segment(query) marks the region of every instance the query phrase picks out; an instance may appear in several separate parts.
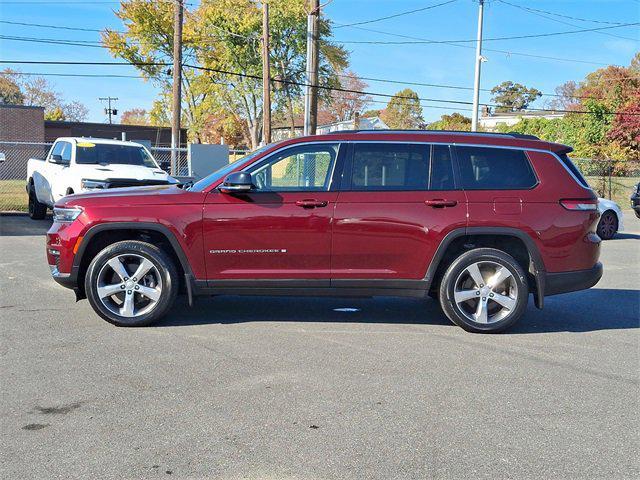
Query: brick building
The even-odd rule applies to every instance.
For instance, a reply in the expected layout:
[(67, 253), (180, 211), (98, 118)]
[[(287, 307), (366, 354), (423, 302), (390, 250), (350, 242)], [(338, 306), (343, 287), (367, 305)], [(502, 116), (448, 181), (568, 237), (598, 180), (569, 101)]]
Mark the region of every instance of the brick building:
[(44, 119), (44, 107), (0, 104), (0, 141), (25, 142), (44, 142), (45, 138)]

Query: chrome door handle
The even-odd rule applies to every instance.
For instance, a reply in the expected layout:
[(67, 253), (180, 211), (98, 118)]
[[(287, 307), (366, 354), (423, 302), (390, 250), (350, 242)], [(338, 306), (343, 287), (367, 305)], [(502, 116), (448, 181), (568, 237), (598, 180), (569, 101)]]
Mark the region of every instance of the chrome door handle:
[(452, 207), (457, 205), (457, 201), (455, 200), (438, 199), (435, 199), (431, 200), (426, 200), (425, 203), (427, 206), (431, 206), (433, 208), (437, 208)]

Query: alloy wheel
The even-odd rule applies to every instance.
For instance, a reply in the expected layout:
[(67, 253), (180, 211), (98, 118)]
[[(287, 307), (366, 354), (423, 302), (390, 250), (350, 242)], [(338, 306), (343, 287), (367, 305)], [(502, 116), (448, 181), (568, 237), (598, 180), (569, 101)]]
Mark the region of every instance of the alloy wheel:
[(135, 317), (146, 314), (155, 308), (162, 294), (162, 279), (160, 273), (154, 264), (144, 256), (136, 254), (121, 254), (113, 257), (107, 261), (101, 269), (96, 280), (96, 289), (99, 300), (110, 312), (123, 317)]
[(457, 307), (468, 320), (480, 324), (491, 324), (505, 319), (516, 309), (518, 302), (518, 289), (513, 273), (505, 266), (493, 261), (479, 261), (471, 264), (460, 273), (455, 281), (454, 292), (454, 300)]

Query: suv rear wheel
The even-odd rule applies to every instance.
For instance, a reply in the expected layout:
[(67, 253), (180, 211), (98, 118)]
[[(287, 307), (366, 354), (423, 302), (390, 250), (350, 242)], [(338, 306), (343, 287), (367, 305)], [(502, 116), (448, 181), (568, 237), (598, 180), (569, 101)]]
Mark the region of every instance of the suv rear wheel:
[(494, 333), (504, 330), (514, 324), (523, 314), (527, 306), (529, 290), (526, 273), (512, 256), (500, 250), (489, 248), (477, 248), (460, 255), (449, 267), (443, 277), (440, 287), (440, 303), (445, 313), (450, 320), (470, 332)]
[(156, 321), (165, 315), (174, 302), (178, 289), (177, 278), (177, 269), (169, 256), (156, 246), (140, 241), (121, 241), (108, 246), (95, 257), (88, 268), (85, 280), (85, 290), (89, 301), (94, 310), (104, 319), (118, 326), (146, 326)]

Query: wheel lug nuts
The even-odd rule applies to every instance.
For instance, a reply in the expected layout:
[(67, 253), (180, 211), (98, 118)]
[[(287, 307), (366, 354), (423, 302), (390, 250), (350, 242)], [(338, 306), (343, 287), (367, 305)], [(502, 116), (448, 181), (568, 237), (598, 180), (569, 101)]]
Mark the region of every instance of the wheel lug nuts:
[(131, 289), (130, 291), (129, 289), (127, 292), (128, 295), (131, 295), (132, 293)]
[(121, 289), (125, 289), (125, 285), (124, 284), (120, 286)]
[(136, 279), (138, 278), (134, 277), (131, 279), (135, 282), (138, 280)]
[(135, 287), (135, 290), (139, 290), (139, 286), (137, 284)]
[(485, 301), (488, 299), (486, 297), (482, 297), (482, 300)]
[(479, 296), (480, 295), (480, 291), (476, 291), (476, 295)]
[(489, 297), (494, 297), (494, 295), (495, 294), (491, 293), (490, 292)]
[(480, 284), (480, 287), (483, 288), (484, 286), (484, 284)]

